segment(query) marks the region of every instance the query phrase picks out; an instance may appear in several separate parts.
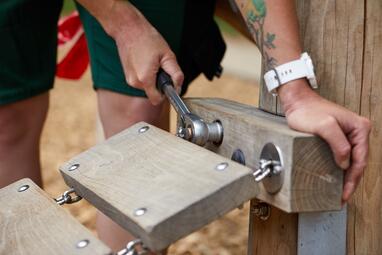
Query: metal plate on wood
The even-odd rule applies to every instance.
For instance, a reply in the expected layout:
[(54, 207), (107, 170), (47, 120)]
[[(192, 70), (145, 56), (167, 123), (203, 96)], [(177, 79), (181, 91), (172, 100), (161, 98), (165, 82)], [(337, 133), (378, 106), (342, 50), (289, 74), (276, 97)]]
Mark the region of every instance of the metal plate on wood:
[(346, 255), (346, 239), (347, 211), (346, 207), (340, 211), (313, 213), (300, 213), (298, 217), (298, 255), (319, 255), (323, 254), (330, 255)]
[[(251, 177), (252, 170), (246, 167), (145, 123), (139, 123), (82, 153), (63, 165), (60, 169), (67, 184), (75, 189), (77, 194), (83, 197), (116, 222), (143, 240), (144, 244), (153, 250), (161, 250), (173, 242), (216, 219), (257, 195), (260, 190)], [(70, 171), (71, 167), (76, 164), (80, 165), (76, 170)]]
[(55, 254), (59, 255), (76, 254), (83, 255), (87, 254), (92, 255), (111, 254), (111, 250), (94, 236), (72, 216), (63, 208), (59, 205), (34, 183), (29, 179), (22, 179), (0, 190), (0, 254), (15, 255), (19, 255), (23, 254), (28, 255), (32, 254), (45, 255)]

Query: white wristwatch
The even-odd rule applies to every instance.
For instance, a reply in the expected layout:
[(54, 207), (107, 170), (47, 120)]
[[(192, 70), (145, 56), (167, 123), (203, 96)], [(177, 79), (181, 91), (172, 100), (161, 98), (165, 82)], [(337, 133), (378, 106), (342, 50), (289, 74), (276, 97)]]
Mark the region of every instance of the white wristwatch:
[(302, 54), (300, 59), (283, 64), (265, 73), (264, 77), (265, 83), (268, 89), (273, 95), (277, 95), (277, 88), (286, 83), (290, 81), (302, 78), (307, 78), (311, 87), (314, 89), (318, 88), (316, 77), (314, 72), (314, 68), (313, 63), (309, 55), (306, 52)]

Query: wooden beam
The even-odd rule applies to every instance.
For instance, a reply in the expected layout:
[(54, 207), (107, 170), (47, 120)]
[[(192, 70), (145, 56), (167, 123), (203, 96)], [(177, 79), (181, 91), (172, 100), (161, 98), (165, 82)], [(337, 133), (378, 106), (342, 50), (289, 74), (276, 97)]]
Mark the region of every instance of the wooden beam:
[[(382, 192), (382, 162), (381, 158), (382, 130), (382, 109), (381, 105), (382, 99), (382, 25), (382, 2), (379, 0), (367, 0), (364, 7), (365, 19), (365, 31), (364, 37), (359, 39), (362, 42), (357, 42), (358, 36), (354, 40), (353, 44), (364, 42), (364, 47), (362, 85), (355, 90), (351, 88), (346, 88), (346, 94), (352, 94), (356, 91), (356, 97), (350, 101), (347, 101), (347, 105), (356, 105), (360, 104), (360, 113), (370, 119), (373, 127), (370, 138), (370, 146), (368, 166), (365, 170), (363, 178), (353, 199), (349, 206), (348, 223), (348, 254), (382, 254), (382, 244), (381, 240), (382, 232)], [(352, 56), (353, 46), (349, 50), (349, 55)], [(359, 70), (362, 62), (353, 62), (358, 65)]]
[[(41, 189), (29, 179), (23, 179), (1, 189), (0, 190), (0, 254), (18, 255), (19, 254), (33, 254), (46, 255), (55, 254), (59, 255), (76, 254), (102, 255), (111, 254), (111, 250), (91, 234), (92, 233), (74, 219), (65, 209), (61, 207)], [(20, 193), (19, 189), (23, 186), (28, 188)], [(83, 247), (79, 247), (79, 241), (83, 241), (82, 244), (88, 244)]]
[[(380, 1), (376, 0), (359, 1), (353, 0), (342, 1), (316, 0), (296, 0), (297, 12), (300, 23), (300, 32), (304, 50), (309, 52), (313, 59), (320, 88), (319, 93), (323, 96), (356, 112), (360, 113), (360, 102), (364, 103), (363, 114), (367, 116), (374, 112), (369, 107), (375, 99), (371, 99), (370, 91), (378, 91), (381, 78), (380, 65), (374, 56), (381, 52), (382, 45), (381, 40), (381, 8)], [(356, 209), (352, 201), (349, 207), (347, 246), (348, 254), (379, 254), (382, 250), (377, 234), (380, 230), (377, 223), (382, 217), (377, 208), (380, 208), (381, 200), (377, 198), (371, 203), (375, 207), (369, 211), (369, 205), (360, 206), (365, 200), (365, 195), (358, 192), (355, 198), (359, 203)], [(284, 242), (290, 253), (279, 251), (273, 251), (267, 254), (297, 254), (297, 243), (298, 215), (278, 212), (279, 216), (268, 221), (261, 226), (255, 225), (252, 233), (261, 233), (261, 235), (252, 234), (253, 249), (261, 254), (269, 250), (266, 246), (267, 242), (277, 243)], [(278, 101), (274, 100), (266, 91), (265, 85), (261, 87), (260, 108), (276, 114), (282, 115), (282, 110)], [(278, 234), (271, 230), (281, 225), (289, 227), (290, 240), (286, 243), (282, 235)], [(380, 164), (376, 164), (374, 171), (366, 171), (366, 173), (379, 173)], [(366, 219), (365, 212), (357, 213), (365, 209), (373, 216)], [(371, 77), (373, 82), (363, 85), (363, 80)], [(365, 12), (370, 19), (370, 26), (365, 24)], [(371, 244), (379, 249), (364, 251)], [(371, 180), (378, 180), (380, 174), (372, 175)], [(369, 43), (370, 47), (364, 48), (365, 37)], [(251, 221), (258, 221), (257, 217), (252, 214)], [(356, 249), (361, 243), (363, 248), (357, 253)], [(367, 228), (363, 223), (367, 221), (371, 223)], [(370, 53), (369, 58), (364, 57), (364, 53)], [(375, 148), (376, 155), (380, 154), (379, 149)], [(375, 233), (372, 239), (367, 233)], [(377, 190), (381, 191), (380, 186), (373, 193), (378, 194)], [(364, 30), (366, 26), (370, 28), (368, 32)], [(356, 239), (364, 241), (356, 244)], [(368, 188), (359, 187), (365, 192)], [(382, 141), (379, 136), (375, 141)], [(370, 70), (375, 72), (370, 76)], [(362, 62), (364, 62), (364, 66), (362, 71)], [(376, 148), (380, 142), (376, 142)], [(378, 116), (379, 122), (382, 118)]]
[[(186, 101), (190, 109), (207, 121), (219, 120), (224, 127), (224, 140), (220, 146), (210, 144), (207, 148), (221, 155), (218, 155), (145, 123), (139, 123), (121, 133), (81, 154), (64, 164), (60, 169), (68, 186), (75, 188), (77, 194), (83, 197), (119, 224), (143, 240), (146, 245), (154, 250), (160, 250), (182, 237), (201, 227), (252, 198), (257, 197), (287, 212), (333, 210), (340, 208), (343, 171), (337, 168), (327, 145), (319, 138), (289, 129), (284, 119), (249, 106), (221, 99), (190, 99)], [(262, 149), (268, 143), (272, 143), (278, 147), (281, 152), (284, 181), (279, 192), (270, 194), (265, 186), (254, 181), (252, 174), (259, 162)], [(229, 160), (236, 149), (240, 149), (244, 154), (247, 168)], [(230, 167), (223, 171), (216, 171), (216, 165), (226, 161)], [(142, 208), (139, 212), (145, 215), (136, 215), (136, 210)], [(79, 167), (71, 171), (73, 166)]]
[(207, 148), (230, 159), (235, 150), (239, 149), (244, 153), (246, 165), (254, 170), (258, 166), (261, 152), (265, 144), (273, 143), (281, 150), (284, 164), (284, 183), (279, 192), (275, 194), (270, 194), (263, 185), (259, 185), (261, 192), (256, 197), (279, 208), (286, 212), (301, 212), (331, 210), (340, 210), (343, 172), (336, 165), (333, 159), (331, 151), (327, 144), (319, 138), (312, 135), (294, 131), (289, 128), (284, 118), (270, 114), (253, 107), (221, 99), (187, 99), (186, 103), (192, 112), (200, 116), (206, 121), (220, 120), (224, 129), (224, 142), (219, 146), (211, 145)]
[[(83, 197), (121, 226), (127, 229), (142, 240), (152, 250), (161, 250), (182, 237), (196, 230), (233, 209), (257, 195), (259, 190), (253, 179), (250, 169), (152, 126), (144, 123), (139, 123), (66, 162), (60, 169), (68, 186), (73, 187), (79, 195)], [(218, 164), (228, 162), (228, 167), (224, 169), (217, 168)], [(145, 132), (139, 132), (144, 127), (149, 127)], [(71, 171), (73, 166), (79, 167)]]

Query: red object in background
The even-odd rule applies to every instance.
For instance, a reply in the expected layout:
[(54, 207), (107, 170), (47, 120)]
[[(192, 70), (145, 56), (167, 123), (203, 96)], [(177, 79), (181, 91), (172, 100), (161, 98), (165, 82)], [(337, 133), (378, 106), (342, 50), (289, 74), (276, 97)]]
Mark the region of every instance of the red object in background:
[(74, 43), (72, 47), (64, 58), (57, 64), (56, 69), (56, 76), (61, 78), (72, 79), (80, 79), (86, 70), (89, 63), (89, 58), (86, 40), (81, 21), (78, 12), (73, 12), (72, 14), (59, 20), (58, 27), (58, 45), (62, 46), (68, 43)]

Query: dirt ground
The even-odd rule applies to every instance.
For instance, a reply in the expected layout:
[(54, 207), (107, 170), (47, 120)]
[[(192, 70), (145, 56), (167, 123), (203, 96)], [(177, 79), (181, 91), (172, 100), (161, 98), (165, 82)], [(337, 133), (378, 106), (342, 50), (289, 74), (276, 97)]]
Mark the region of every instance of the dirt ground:
[[(46, 191), (54, 197), (62, 193), (67, 188), (57, 169), (64, 162), (79, 153), (96, 144), (96, 95), (91, 86), (90, 75), (88, 71), (85, 76), (79, 81), (56, 80), (55, 87), (51, 93), (51, 103), (47, 121), (43, 132), (41, 150), (43, 178)], [(235, 210), (224, 217), (172, 245), (168, 254), (184, 255), (189, 254), (211, 255), (240, 254), (246, 254), (248, 226), (248, 204), (241, 210)], [(225, 75), (220, 79), (209, 83), (203, 76), (195, 81), (187, 95), (189, 97), (218, 97), (225, 98), (248, 104), (256, 105), (258, 98), (258, 86), (252, 81), (235, 78), (231, 75)], [(96, 210), (84, 200), (76, 204), (65, 206), (78, 220), (94, 232)], [(175, 118), (172, 112), (172, 130), (174, 130)]]

